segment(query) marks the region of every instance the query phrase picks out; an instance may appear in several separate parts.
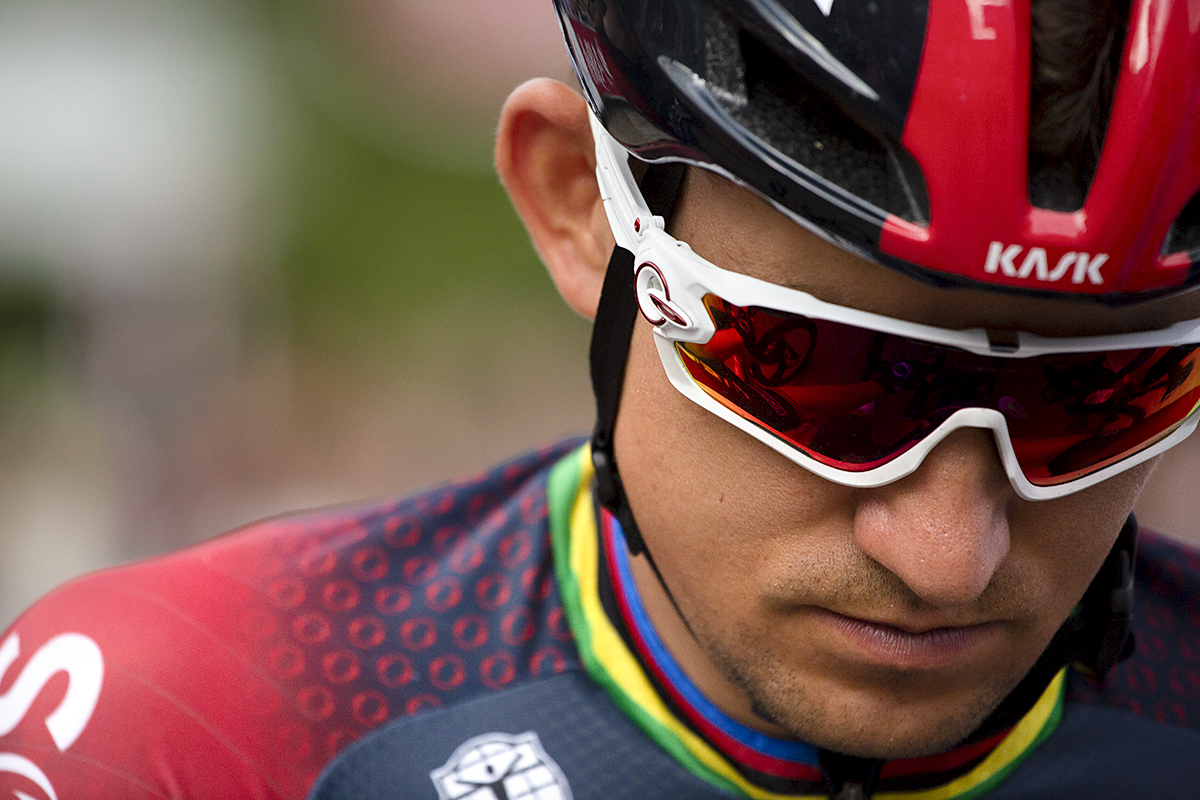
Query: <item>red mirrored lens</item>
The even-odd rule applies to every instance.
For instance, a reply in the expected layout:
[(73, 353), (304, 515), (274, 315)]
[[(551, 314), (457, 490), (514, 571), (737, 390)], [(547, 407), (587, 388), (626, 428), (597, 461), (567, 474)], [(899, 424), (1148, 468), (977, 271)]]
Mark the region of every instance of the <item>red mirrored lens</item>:
[(1080, 478), (1138, 452), (1177, 428), (1200, 403), (1200, 345), (1016, 358), (992, 357), (845, 324), (753, 307), (734, 306), (711, 294), (703, 299), (717, 331), (706, 344), (677, 343), (676, 348), (687, 371), (706, 392), (734, 412), (823, 463), (847, 471), (866, 471), (895, 459), (961, 408), (990, 408), (1005, 416), (1016, 456), (1027, 479), (1035, 485), (1052, 486)]

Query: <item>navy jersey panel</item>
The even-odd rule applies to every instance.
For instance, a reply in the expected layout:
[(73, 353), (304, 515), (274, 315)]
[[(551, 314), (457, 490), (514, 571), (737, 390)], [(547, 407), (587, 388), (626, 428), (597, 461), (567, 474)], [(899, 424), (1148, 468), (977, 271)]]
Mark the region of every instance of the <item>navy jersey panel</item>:
[(989, 800), (1041, 800), (1047, 798), (1086, 798), (1090, 800), (1195, 800), (1200, 797), (1200, 733), (1156, 722), (1119, 709), (1068, 702), (1059, 729), (989, 795)]
[(1142, 529), (1139, 539), (1135, 576), (1134, 634), (1137, 645), (1133, 655), (1113, 668), (1104, 682), (1099, 684), (1075, 673), (1069, 687), (1069, 699), (1079, 702), (1116, 708), (1160, 724), (1200, 731), (1200, 552)]
[[(431, 775), (451, 756), (457, 745), (490, 731), (513, 732), (534, 730), (563, 771), (575, 798), (724, 798), (736, 796), (700, 781), (647, 739), (586, 676), (576, 672), (524, 685), (509, 692), (483, 696), (451, 708), (431, 711), (420, 716), (398, 720), (348, 749), (324, 774), (310, 796), (311, 800), (398, 800), (402, 798), (440, 798)], [(1086, 798), (1090, 800), (1194, 800), (1200, 796), (1200, 734), (1156, 723), (1116, 709), (1068, 703), (1058, 730), (987, 797), (997, 800), (1033, 800)]]
[[(508, 691), (481, 696), (457, 705), (398, 720), (353, 746), (324, 773), (310, 796), (311, 800), (401, 800), (439, 797), (434, 773), (446, 764), (461, 744), (494, 732), (510, 733), (535, 732), (546, 752), (557, 764), (575, 800), (672, 800), (683, 797), (699, 800), (735, 797), (695, 777), (654, 744), (611, 702), (605, 692), (583, 673), (577, 671), (528, 683)], [(506, 791), (512, 798), (525, 795), (511, 787)], [(478, 798), (499, 796), (481, 791)]]

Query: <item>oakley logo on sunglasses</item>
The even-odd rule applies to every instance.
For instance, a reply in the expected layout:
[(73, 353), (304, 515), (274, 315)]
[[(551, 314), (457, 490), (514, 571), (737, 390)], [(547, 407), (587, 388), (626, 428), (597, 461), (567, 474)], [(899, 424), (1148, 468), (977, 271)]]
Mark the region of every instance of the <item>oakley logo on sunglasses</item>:
[(1026, 279), (1032, 276), (1042, 282), (1056, 282), (1071, 272), (1071, 283), (1082, 284), (1086, 278), (1092, 285), (1102, 285), (1104, 281), (1099, 269), (1110, 259), (1108, 254), (1100, 253), (1093, 256), (1085, 252), (1071, 251), (1061, 255), (1052, 268), (1046, 250), (1040, 247), (1030, 247), (1018, 267), (1017, 260), (1024, 250), (1023, 245), (1015, 244), (1006, 246), (997, 240), (990, 243), (985, 268), (986, 273), (993, 274), (999, 271), (1005, 276)]
[(693, 324), (680, 308), (670, 300), (670, 293), (659, 267), (650, 262), (642, 262), (635, 271), (635, 287), (637, 304), (641, 313), (651, 325), (658, 326), (668, 322), (680, 328), (690, 328)]

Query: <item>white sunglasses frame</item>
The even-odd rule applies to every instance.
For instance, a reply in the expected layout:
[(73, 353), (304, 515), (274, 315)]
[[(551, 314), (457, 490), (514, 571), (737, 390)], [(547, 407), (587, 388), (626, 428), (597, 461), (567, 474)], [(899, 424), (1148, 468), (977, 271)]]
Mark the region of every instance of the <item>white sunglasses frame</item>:
[(589, 114), (595, 143), (597, 181), (616, 244), (634, 254), (636, 296), (641, 314), (652, 324), (658, 353), (669, 381), (682, 395), (818, 476), (845, 486), (864, 488), (883, 486), (913, 473), (939, 441), (961, 427), (991, 429), (1005, 471), (1017, 495), (1030, 501), (1056, 499), (1095, 485), (1148, 460), (1188, 438), (1200, 422), (1200, 406), (1172, 431), (1135, 453), (1076, 480), (1043, 487), (1030, 482), (1019, 465), (1003, 413), (992, 408), (960, 408), (914, 446), (883, 465), (865, 471), (847, 471), (823, 463), (714, 399), (686, 371), (674, 343), (705, 343), (716, 332), (702, 299), (709, 292), (737, 306), (757, 306), (911, 338), (987, 356), (1022, 358), (1042, 355), (1138, 349), (1200, 342), (1200, 320), (1182, 321), (1160, 330), (1082, 337), (1046, 337), (1018, 331), (1015, 344), (993, 345), (984, 329), (946, 330), (824, 302), (806, 293), (720, 268), (693, 252), (688, 245), (666, 233), (664, 219), (652, 214), (628, 165), (629, 153), (607, 133), (593, 114)]

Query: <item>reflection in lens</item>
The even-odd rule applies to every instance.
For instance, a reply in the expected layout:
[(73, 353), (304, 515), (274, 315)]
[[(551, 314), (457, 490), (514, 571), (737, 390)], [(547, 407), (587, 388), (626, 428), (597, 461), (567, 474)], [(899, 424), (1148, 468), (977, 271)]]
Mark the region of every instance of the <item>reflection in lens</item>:
[(676, 343), (676, 349), (687, 372), (706, 393), (739, 416), (824, 464), (850, 472), (868, 471), (897, 458), (962, 408), (993, 408), (1004, 415), (1017, 459), (1031, 484), (1053, 486), (1081, 478), (1143, 450), (1173, 432), (1200, 405), (1200, 345), (1013, 358), (980, 355), (946, 346), (840, 323), (756, 307), (735, 306), (709, 293), (704, 299), (717, 332), (706, 344)]

